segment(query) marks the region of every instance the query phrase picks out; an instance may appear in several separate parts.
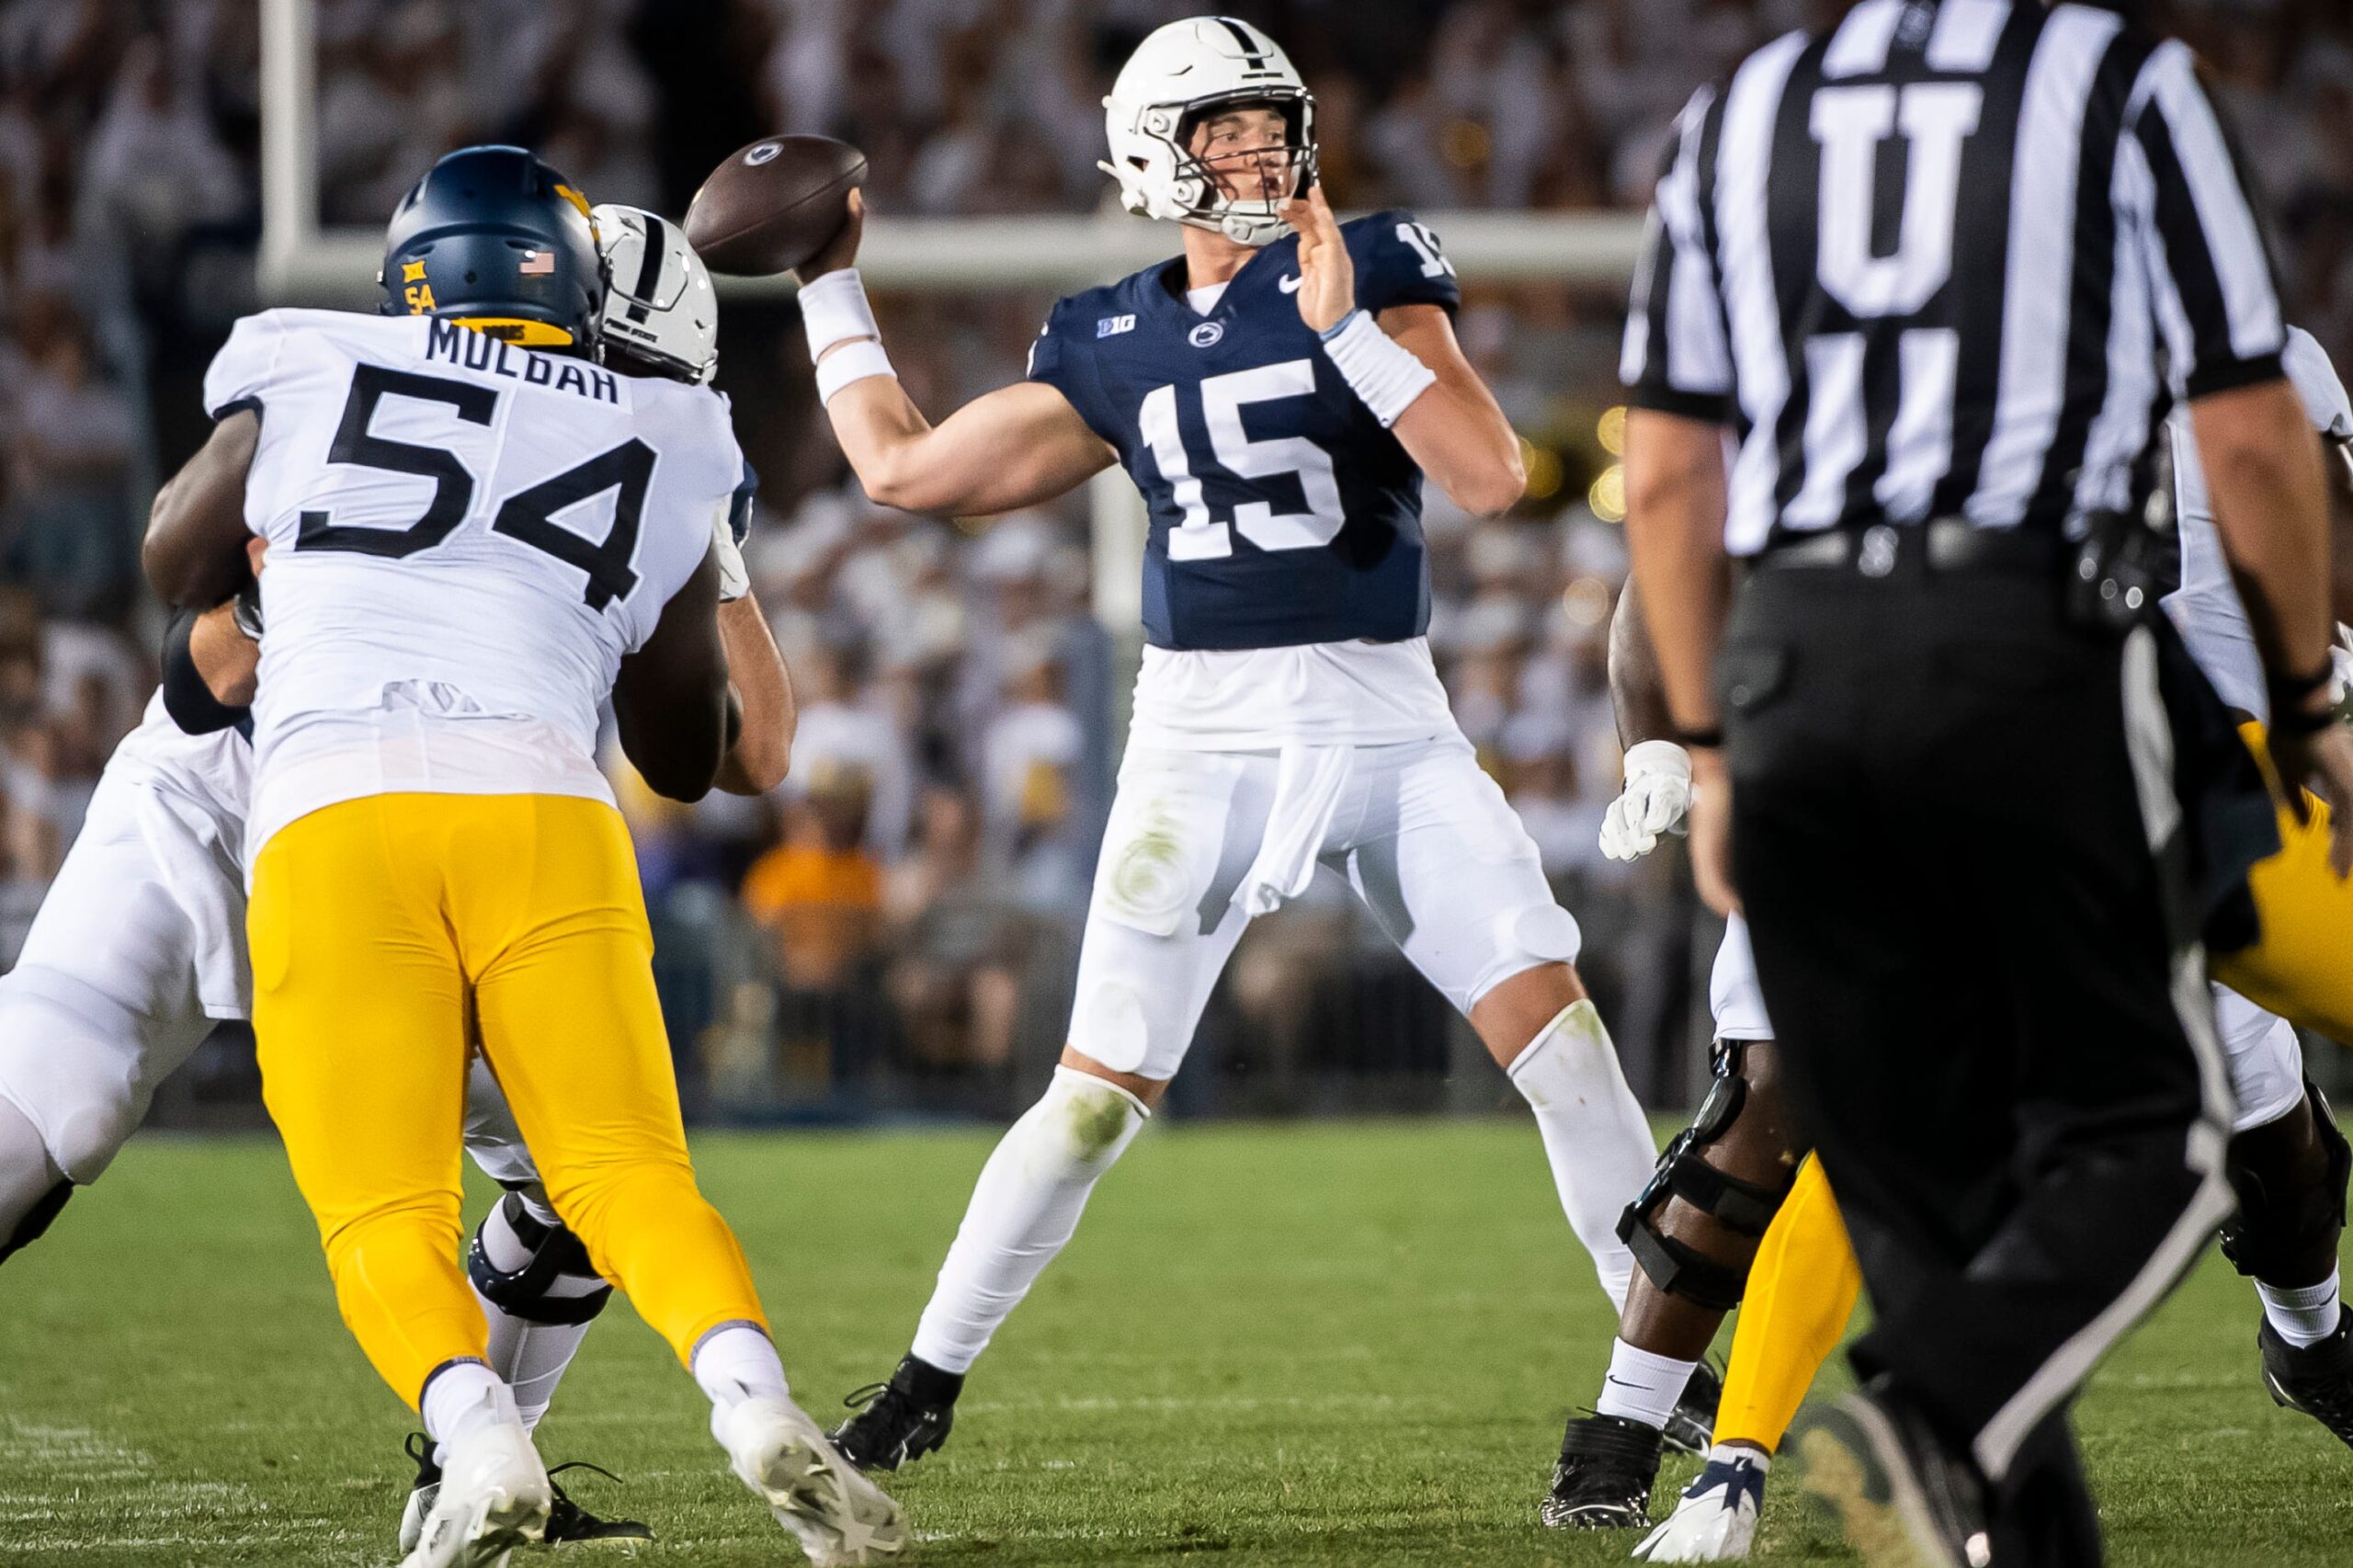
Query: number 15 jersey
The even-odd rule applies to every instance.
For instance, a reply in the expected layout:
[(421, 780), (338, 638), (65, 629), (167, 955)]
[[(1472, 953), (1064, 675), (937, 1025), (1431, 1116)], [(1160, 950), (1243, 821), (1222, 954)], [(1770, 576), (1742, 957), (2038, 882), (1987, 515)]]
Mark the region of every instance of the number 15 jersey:
[(246, 523), (269, 547), (261, 581), (265, 634), (255, 716), (255, 791), (244, 850), (251, 864), (276, 828), (331, 803), (380, 793), (545, 793), (613, 799), (594, 758), (597, 717), (624, 656), (645, 643), (667, 602), (699, 565), (745, 471), (722, 398), (705, 388), (617, 374), (583, 359), (520, 348), (446, 321), (278, 309), (242, 320), (206, 376), (206, 407), (216, 420), (245, 408), (258, 413), (261, 437), (246, 486)]
[[(1165, 650), (1240, 650), (1420, 637), (1428, 625), (1429, 585), (1420, 525), (1422, 475), (1402, 446), (1352, 392), (1298, 311), (1298, 238), (1290, 234), (1253, 255), (1205, 313), (1186, 299), (1184, 262), (1173, 261), (1059, 301), (1031, 351), (1029, 377), (1057, 388), (1096, 433), (1115, 449), (1145, 498), (1149, 514), (1142, 600), (1147, 642)], [(1370, 312), (1414, 302), (1455, 309), (1461, 297), (1453, 269), (1428, 229), (1393, 210), (1343, 223), (1358, 305)]]

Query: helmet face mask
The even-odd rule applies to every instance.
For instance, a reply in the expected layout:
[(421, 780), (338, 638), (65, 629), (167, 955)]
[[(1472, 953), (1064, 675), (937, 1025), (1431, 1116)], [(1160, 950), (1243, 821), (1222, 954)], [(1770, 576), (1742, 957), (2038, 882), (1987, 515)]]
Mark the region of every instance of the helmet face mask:
[[(1213, 230), (1244, 245), (1265, 245), (1287, 232), (1279, 209), (1313, 184), (1316, 164), (1313, 97), (1280, 48), (1249, 24), (1227, 17), (1199, 17), (1165, 26), (1147, 38), (1131, 56), (1104, 104), (1111, 159), (1098, 165), (1119, 181), (1123, 207), (1132, 213)], [(1222, 113), (1248, 108), (1274, 109), (1286, 124), (1284, 146), (1199, 156), (1189, 144), (1196, 129)], [(1284, 165), (1275, 196), (1236, 197), (1227, 185), (1259, 182), (1256, 171), (1279, 151)]]

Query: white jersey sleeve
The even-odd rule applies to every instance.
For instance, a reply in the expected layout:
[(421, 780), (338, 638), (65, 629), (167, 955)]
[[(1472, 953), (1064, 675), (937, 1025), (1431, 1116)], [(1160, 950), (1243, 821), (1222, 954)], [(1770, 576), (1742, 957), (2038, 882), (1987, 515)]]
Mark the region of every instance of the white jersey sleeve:
[[(520, 348), (446, 321), (278, 310), (241, 323), (207, 379), (208, 403), (250, 401), (263, 410), (261, 439), (246, 487), (247, 524), (270, 544), (260, 588), (266, 626), (256, 712), (255, 853), (276, 824), (336, 799), (424, 786), (495, 792), (606, 793), (593, 762), (597, 717), (624, 658), (650, 638), (665, 606), (705, 559), (745, 470), (722, 400), (710, 390), (660, 379), (622, 376), (579, 358)], [(466, 767), (382, 738), (423, 723), (447, 753), (452, 734), (478, 743)]]
[(217, 422), (243, 409), (260, 409), (260, 392), (274, 372), (285, 340), (281, 312), (269, 312), (241, 319), (208, 369), (203, 389), (204, 406), (209, 416)]
[[(2165, 602), (2193, 656), (2226, 704), (2268, 723), (2268, 699), (2262, 663), (2215, 524), (2211, 497), (2186, 407), (2176, 407), (2167, 423), (2175, 472), (2176, 506), (2181, 559), (2180, 585)], [(2289, 327), (2282, 365), (2301, 398), (2314, 429), (2325, 438), (2353, 441), (2353, 403), (2325, 351), (2302, 328)]]

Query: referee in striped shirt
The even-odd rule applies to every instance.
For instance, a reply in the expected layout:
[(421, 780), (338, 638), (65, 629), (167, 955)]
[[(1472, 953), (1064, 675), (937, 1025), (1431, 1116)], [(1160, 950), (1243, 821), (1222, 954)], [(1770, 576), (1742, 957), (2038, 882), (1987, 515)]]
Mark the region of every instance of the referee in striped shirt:
[(2152, 443), (2169, 402), (2185, 399), (2271, 683), (2280, 773), (2342, 803), (2353, 784), (2353, 735), (2331, 722), (2325, 503), (2319, 450), (2280, 367), (2284, 327), (2263, 242), (2188, 52), (2093, 6), (1988, 0), (1863, 0), (1829, 33), (1781, 38), (1688, 107), (1657, 199), (1625, 344), (1630, 548), (1676, 723), (1694, 755), (1693, 862), (1711, 904), (1745, 907), (1794, 1098), (1845, 1212), (1879, 1315), (1852, 1353), (1863, 1391), (1821, 1416), (1795, 1450), (1875, 1563), (2097, 1563), (2099, 1537), (2063, 1410), (2090, 1367), (2180, 1274), (2232, 1205), (2222, 1166), (2229, 1114), (2185, 861), (2244, 867), (2197, 824), (2268, 820), (2268, 803), (2216, 783), (2186, 799), (2177, 780), (2230, 771), (2211, 742), (2212, 694), (2185, 666), (2143, 563)]

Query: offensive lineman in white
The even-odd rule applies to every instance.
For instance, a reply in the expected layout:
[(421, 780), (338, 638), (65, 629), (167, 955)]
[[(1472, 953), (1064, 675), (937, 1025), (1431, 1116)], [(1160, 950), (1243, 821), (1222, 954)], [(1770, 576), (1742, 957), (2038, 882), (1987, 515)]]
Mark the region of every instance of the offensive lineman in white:
[(1523, 490), (1516, 436), (1454, 342), (1454, 276), (1430, 232), (1396, 211), (1338, 224), (1313, 182), (1313, 99), (1279, 47), (1247, 23), (1203, 17), (1164, 26), (1139, 45), (1106, 103), (1112, 173), (1131, 210), (1182, 223), (1183, 258), (1061, 302), (1032, 350), (1029, 376), (930, 425), (892, 372), (853, 263), (859, 221), (804, 271), (801, 299), (821, 397), (841, 448), (875, 501), (925, 513), (983, 517), (1048, 501), (1121, 461), (1147, 497), (1145, 650), (1127, 754), (1097, 874), (1065, 1050), (1051, 1085), (988, 1161), (907, 1355), (886, 1387), (835, 1436), (855, 1463), (892, 1469), (943, 1441), (968, 1369), (1073, 1231), (1091, 1190), (1150, 1116), (1185, 1055), (1210, 990), (1248, 920), (1302, 892), (1319, 863), (1345, 873), (1385, 931), (1469, 1020), (1535, 1111), (1564, 1207), (1613, 1300), (1622, 1299), (1631, 1265), (1611, 1227), (1650, 1168), (1655, 1150), (1601, 1022), (1575, 975), (1576, 924), (1551, 897), (1532, 843), (1455, 726), (1423, 635), (1429, 595), (1418, 526), (1424, 474), (1474, 514), (1502, 513)]
[[(244, 838), (253, 762), (247, 719), (259, 650), (227, 606), (175, 624), (178, 676), (202, 680), (210, 690), (184, 689), (172, 705), (208, 733), (191, 733), (171, 717), (163, 689), (109, 760), (81, 832), (43, 903), (17, 966), (0, 979), (0, 1261), (40, 1236), (76, 1187), (95, 1181), (138, 1127), (155, 1091), (221, 1019), (250, 1017), (251, 979), (244, 928)], [(491, 1367), (514, 1388), (526, 1428), (536, 1425), (610, 1288), (593, 1273), (552, 1209), (494, 1077), (478, 1059), (468, 1080), (468, 1153), (509, 1194), (482, 1224), (472, 1244), (476, 1294), (491, 1325)], [(676, 227), (632, 208), (596, 210), (603, 259), (616, 281), (597, 324), (606, 365), (706, 384), (716, 363), (716, 316), (709, 277)], [(736, 793), (759, 794), (783, 778), (795, 719), (789, 679), (741, 565), (742, 506), (714, 521), (712, 547), (722, 573), (720, 625), (745, 722), (719, 785)], [(548, 1540), (626, 1539), (644, 1532), (627, 1521), (599, 1521), (559, 1492)], [(430, 1443), (400, 1534), (403, 1553), (414, 1548), (439, 1482)], [(532, 1290), (500, 1289), (542, 1254), (574, 1266), (531, 1271)]]

